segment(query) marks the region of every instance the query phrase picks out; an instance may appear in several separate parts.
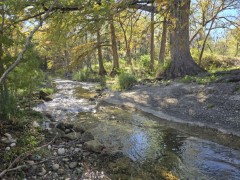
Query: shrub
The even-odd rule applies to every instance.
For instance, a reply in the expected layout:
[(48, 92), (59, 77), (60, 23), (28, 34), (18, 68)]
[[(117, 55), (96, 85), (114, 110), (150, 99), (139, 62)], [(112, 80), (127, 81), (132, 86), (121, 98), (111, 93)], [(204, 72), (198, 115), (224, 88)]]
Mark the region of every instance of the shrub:
[(85, 70), (80, 70), (78, 71), (73, 73), (73, 80), (80, 81), (86, 81), (87, 79), (87, 74)]
[(137, 81), (135, 76), (131, 74), (122, 72), (118, 77), (118, 82), (120, 89), (130, 89)]

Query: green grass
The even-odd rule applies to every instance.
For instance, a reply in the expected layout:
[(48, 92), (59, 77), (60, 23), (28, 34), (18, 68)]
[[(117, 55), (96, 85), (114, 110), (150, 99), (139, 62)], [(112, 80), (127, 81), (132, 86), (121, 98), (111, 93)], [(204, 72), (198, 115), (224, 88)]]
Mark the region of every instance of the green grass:
[(214, 75), (200, 77), (198, 76), (187, 76), (189, 75), (186, 76), (181, 79), (180, 78), (180, 82), (186, 83), (190, 83), (195, 82), (199, 84), (208, 84), (215, 81), (220, 77), (218, 75), (218, 77)]

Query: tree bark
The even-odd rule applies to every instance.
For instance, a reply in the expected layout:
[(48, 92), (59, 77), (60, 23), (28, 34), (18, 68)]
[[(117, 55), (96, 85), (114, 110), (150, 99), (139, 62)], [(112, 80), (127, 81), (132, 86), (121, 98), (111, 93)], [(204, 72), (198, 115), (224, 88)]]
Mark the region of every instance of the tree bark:
[[(190, 52), (189, 35), (189, 18), (190, 4), (190, 0), (174, 0), (173, 5), (172, 3), (171, 15), (175, 22), (172, 30), (170, 34), (170, 41), (171, 61), (170, 65), (163, 74), (165, 78), (173, 78), (182, 77), (186, 75), (195, 75), (199, 73), (204, 71), (203, 69), (199, 67), (193, 59)], [(159, 79), (162, 76), (160, 75)]]
[(113, 67), (111, 72), (110, 74), (113, 78), (116, 75), (119, 68), (119, 60), (117, 48), (117, 44), (116, 40), (115, 29), (113, 19), (113, 18), (112, 16), (110, 20), (109, 24), (110, 22), (110, 26), (111, 40), (112, 44), (111, 44), (113, 56)]
[(164, 64), (165, 54), (166, 45), (167, 35), (167, 18), (165, 17), (164, 16), (163, 27), (161, 39), (161, 44), (159, 56), (158, 63), (160, 64)]
[[(150, 24), (151, 28), (150, 26), (151, 34), (150, 53), (150, 71), (153, 71), (154, 69), (154, 61), (155, 57), (154, 48), (155, 50), (154, 45), (154, 11), (152, 11), (151, 14), (151, 26)], [(153, 2), (152, 5), (153, 7)]]
[(99, 71), (99, 75), (102, 76), (106, 75), (107, 73), (104, 67), (103, 62), (102, 49), (101, 44), (101, 40), (100, 29), (101, 28), (97, 29), (97, 43), (98, 55)]

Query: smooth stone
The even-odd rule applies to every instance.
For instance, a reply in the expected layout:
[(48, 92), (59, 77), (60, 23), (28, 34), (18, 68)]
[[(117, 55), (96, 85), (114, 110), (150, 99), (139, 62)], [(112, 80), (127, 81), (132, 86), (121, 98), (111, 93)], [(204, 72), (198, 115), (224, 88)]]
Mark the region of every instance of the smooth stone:
[(65, 154), (65, 149), (63, 148), (59, 148), (57, 153), (59, 154), (57, 155), (61, 155)]
[(72, 169), (76, 167), (77, 166), (77, 162), (72, 162), (70, 163), (69, 164), (69, 168)]
[(68, 162), (70, 160), (67, 158), (62, 158), (63, 163), (64, 162)]
[(15, 147), (16, 145), (16, 143), (12, 143), (11, 142), (10, 147)]
[(26, 161), (30, 166), (31, 164), (31, 166), (35, 164), (35, 162), (30, 160), (31, 161)]
[(72, 131), (70, 129), (66, 129), (65, 132), (66, 133), (70, 133)]
[(51, 148), (51, 145), (48, 145), (47, 149), (48, 147), (48, 150), (51, 150), (52, 146)]
[(81, 133), (80, 133), (73, 132), (69, 133), (65, 135), (64, 134), (64, 138), (66, 138), (70, 140), (73, 140), (81, 138)]
[(55, 171), (57, 171), (59, 168), (60, 167), (59, 164), (53, 164), (52, 169)]
[(5, 150), (8, 151), (12, 148), (9, 147), (6, 147)]
[(101, 152), (101, 151), (104, 147), (99, 141), (95, 140), (90, 140), (92, 141), (85, 142), (84, 144), (87, 150), (95, 152)]

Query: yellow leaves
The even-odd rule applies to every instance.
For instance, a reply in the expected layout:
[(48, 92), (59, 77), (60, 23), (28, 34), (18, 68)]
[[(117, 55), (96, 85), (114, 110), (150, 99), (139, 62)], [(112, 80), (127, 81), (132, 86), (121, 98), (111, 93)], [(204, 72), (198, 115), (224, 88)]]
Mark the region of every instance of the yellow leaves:
[(179, 180), (179, 178), (178, 178), (170, 171), (168, 172), (164, 172), (163, 175), (166, 180)]

